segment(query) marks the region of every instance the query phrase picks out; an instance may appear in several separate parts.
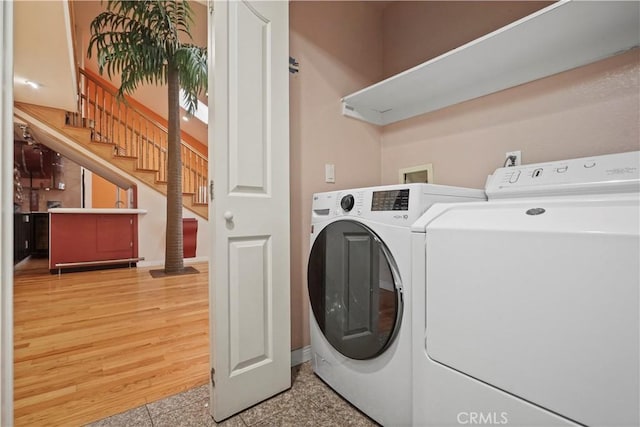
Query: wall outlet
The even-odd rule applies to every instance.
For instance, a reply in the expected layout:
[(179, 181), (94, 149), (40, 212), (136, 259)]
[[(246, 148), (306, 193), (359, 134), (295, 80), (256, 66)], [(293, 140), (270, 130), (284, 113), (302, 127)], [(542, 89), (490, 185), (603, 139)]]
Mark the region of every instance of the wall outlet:
[(515, 166), (521, 165), (521, 158), (522, 158), (520, 149), (519, 151), (514, 151), (506, 152), (505, 155), (505, 159), (507, 159), (511, 156), (515, 156), (515, 160), (513, 161), (505, 161), (505, 165), (506, 167)]

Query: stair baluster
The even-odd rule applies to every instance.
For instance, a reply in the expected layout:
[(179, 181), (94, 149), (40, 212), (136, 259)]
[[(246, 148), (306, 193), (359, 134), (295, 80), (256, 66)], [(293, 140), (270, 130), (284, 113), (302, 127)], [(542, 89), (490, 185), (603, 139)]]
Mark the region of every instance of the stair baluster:
[[(84, 70), (80, 70), (79, 116), (68, 119), (70, 123), (92, 129), (92, 141), (99, 143), (114, 144), (114, 156), (119, 157), (137, 157), (138, 169), (156, 171), (156, 181), (166, 182), (167, 174), (167, 127), (138, 109), (130, 102), (119, 102), (116, 98), (117, 90), (101, 79)], [(195, 204), (208, 204), (207, 184), (208, 162), (204, 155), (183, 140), (182, 142), (183, 192), (192, 196)]]

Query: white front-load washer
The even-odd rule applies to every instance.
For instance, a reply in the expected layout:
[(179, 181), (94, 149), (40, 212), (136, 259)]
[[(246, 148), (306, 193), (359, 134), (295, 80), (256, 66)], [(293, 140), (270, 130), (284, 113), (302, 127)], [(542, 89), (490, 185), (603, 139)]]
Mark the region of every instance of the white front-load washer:
[(440, 426), (472, 424), (526, 426), (575, 425), (631, 427), (639, 425), (640, 329), (639, 299), (640, 276), (640, 152), (626, 153), (498, 169), (486, 183), (487, 202), (435, 205), (413, 225), (413, 410), (415, 426)]
[(386, 426), (411, 425), (411, 288), (410, 226), (435, 202), (456, 202), (485, 200), (485, 191), (429, 184), (409, 184), (356, 189), (313, 194), (311, 246), (308, 269), (308, 286), (311, 309), (310, 318), (312, 361), (314, 372), (337, 392), (377, 422)]

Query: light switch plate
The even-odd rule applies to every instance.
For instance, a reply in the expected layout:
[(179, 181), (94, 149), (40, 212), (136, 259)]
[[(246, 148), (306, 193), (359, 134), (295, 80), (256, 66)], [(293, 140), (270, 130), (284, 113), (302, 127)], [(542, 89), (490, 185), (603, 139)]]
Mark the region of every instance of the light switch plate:
[(333, 164), (325, 164), (325, 182), (328, 183), (335, 183), (335, 165)]

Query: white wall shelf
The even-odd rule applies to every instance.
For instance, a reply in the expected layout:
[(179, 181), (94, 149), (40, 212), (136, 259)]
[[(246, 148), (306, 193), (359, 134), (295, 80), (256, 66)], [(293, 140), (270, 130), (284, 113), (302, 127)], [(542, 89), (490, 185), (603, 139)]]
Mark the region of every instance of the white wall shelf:
[(491, 33), (399, 74), (342, 98), (343, 114), (378, 125), (385, 125), (433, 111), (591, 63), (630, 49), (640, 45), (640, 1), (574, 1), (569, 0), (552, 5)]

